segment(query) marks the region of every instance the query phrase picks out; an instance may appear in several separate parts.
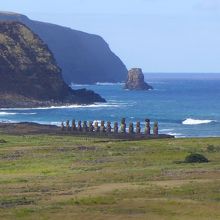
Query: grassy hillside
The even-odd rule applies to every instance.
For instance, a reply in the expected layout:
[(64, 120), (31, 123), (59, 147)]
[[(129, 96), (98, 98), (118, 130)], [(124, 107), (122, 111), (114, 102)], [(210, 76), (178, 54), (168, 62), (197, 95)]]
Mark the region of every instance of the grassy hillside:
[[(16, 136), (0, 135), (0, 219), (37, 219), (72, 219), (77, 220), (100, 219), (124, 219), (177, 220), (190, 219), (211, 220), (220, 219), (220, 138), (161, 140), (137, 141), (133, 142), (101, 139), (96, 139), (65, 136)], [(191, 152), (201, 153), (209, 159), (210, 163), (200, 164), (188, 164), (180, 162)]]

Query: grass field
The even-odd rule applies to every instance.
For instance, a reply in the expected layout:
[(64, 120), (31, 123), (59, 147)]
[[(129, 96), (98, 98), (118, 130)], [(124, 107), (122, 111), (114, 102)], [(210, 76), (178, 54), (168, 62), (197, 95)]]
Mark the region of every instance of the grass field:
[[(181, 220), (186, 219), (211, 220), (220, 219), (220, 138), (192, 139), (173, 139), (138, 141), (124, 141), (64, 136), (33, 135), (16, 136), (0, 135), (0, 220), (28, 219), (39, 220), (53, 219), (74, 220), (107, 220), (111, 219), (118, 220), (141, 219), (152, 220)], [(191, 152), (201, 153), (209, 159), (210, 163), (198, 164), (188, 164), (180, 162)]]

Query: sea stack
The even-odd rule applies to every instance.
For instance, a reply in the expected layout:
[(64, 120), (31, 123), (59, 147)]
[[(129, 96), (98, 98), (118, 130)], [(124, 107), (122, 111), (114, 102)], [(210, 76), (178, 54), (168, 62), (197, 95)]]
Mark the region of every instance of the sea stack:
[(127, 81), (125, 85), (125, 89), (134, 90), (146, 90), (153, 89), (153, 87), (148, 84), (144, 81), (144, 75), (141, 68), (132, 68), (128, 73), (128, 77)]

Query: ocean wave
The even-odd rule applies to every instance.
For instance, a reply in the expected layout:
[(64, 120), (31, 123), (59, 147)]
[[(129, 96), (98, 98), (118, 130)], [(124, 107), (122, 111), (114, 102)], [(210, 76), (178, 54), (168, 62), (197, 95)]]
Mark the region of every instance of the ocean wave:
[[(167, 90), (164, 89), (160, 89), (156, 88), (156, 90), (154, 87), (153, 91), (163, 91), (163, 92)], [(152, 90), (151, 88), (150, 91)]]
[(34, 115), (37, 113), (22, 113), (8, 112), (0, 112), (0, 116), (4, 116), (15, 115)]
[[(43, 125), (54, 125), (60, 127), (61, 127), (61, 125), (62, 121), (57, 122), (59, 121), (31, 121), (31, 122)], [(22, 122), (21, 120), (20, 122)]]
[(152, 84), (167, 84), (167, 82), (157, 81), (147, 81), (147, 83)]
[(217, 122), (214, 120), (205, 120), (195, 119), (189, 118), (185, 120), (181, 123), (184, 125), (193, 125), (208, 124), (213, 122)]
[(169, 132), (166, 134), (174, 136), (177, 138), (183, 138), (187, 136), (182, 135), (184, 134), (172, 132)]
[(42, 121), (38, 120), (40, 121), (37, 121), (33, 120), (35, 121), (20, 120), (16, 120), (2, 119), (1, 121), (0, 119), (0, 123), (10, 123), (8, 124), (13, 123), (22, 123), (26, 122), (35, 123), (43, 125), (52, 125), (61, 126), (61, 123), (63, 122), (59, 121), (60, 122), (56, 121)]
[(12, 123), (19, 123), (19, 121), (13, 120), (7, 120), (3, 119), (5, 120), (0, 120), (0, 123), (7, 123), (5, 124)]
[(123, 85), (126, 83), (121, 83), (119, 82), (115, 83), (105, 82), (101, 83), (103, 82), (97, 82), (96, 85), (101, 86), (106, 86), (119, 85)]
[(4, 112), (0, 112), (0, 116), (12, 115), (16, 115), (16, 113)]
[(118, 83), (104, 82), (98, 82), (94, 84), (79, 84), (71, 83), (70, 86), (71, 88), (78, 87), (87, 87), (96, 85), (99, 86), (110, 86), (119, 85), (123, 85), (126, 83), (116, 82)]
[(160, 132), (170, 132), (174, 131), (174, 129), (161, 129)]
[[(4, 108), (0, 109), (1, 110), (40, 110), (57, 109), (66, 109), (83, 108), (113, 108), (111, 107), (117, 108), (122, 106), (126, 106), (128, 104), (120, 102), (116, 102), (112, 103), (113, 102), (109, 102), (107, 103), (96, 103), (88, 105), (79, 105), (75, 104), (73, 105), (55, 106), (46, 107), (28, 108)], [(15, 113), (18, 114), (32, 114), (30, 113)], [(37, 113), (32, 113), (35, 114)]]
[(77, 84), (71, 83), (70, 86), (71, 88), (78, 87), (87, 87), (92, 85), (93, 84), (89, 85), (91, 84)]

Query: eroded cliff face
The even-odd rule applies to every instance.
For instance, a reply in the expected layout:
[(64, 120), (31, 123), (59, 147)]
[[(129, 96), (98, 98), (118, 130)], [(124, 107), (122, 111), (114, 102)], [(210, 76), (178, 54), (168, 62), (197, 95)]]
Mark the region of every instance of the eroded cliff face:
[(139, 68), (134, 68), (130, 70), (129, 69), (127, 81), (125, 85), (125, 89), (134, 90), (146, 90), (153, 89), (153, 87), (148, 84), (144, 81), (144, 75), (141, 69)]
[(52, 54), (45, 43), (41, 39), (22, 23), (16, 22), (0, 22), (0, 107), (22, 107), (42, 106), (61, 103), (90, 103), (104, 101), (100, 96), (90, 91), (82, 90), (78, 91), (74, 91), (62, 80), (61, 70), (58, 66)]
[(127, 70), (123, 63), (110, 49), (107, 43), (99, 36), (78, 31), (57, 25), (41, 22), (31, 20), (23, 15), (12, 13), (8, 13), (0, 12), (0, 20), (20, 21), (26, 25), (34, 32), (40, 36), (42, 40), (46, 43), (54, 55), (56, 60), (62, 71), (63, 78), (67, 84), (76, 83), (84, 84), (100, 82), (121, 82), (126, 80)]

